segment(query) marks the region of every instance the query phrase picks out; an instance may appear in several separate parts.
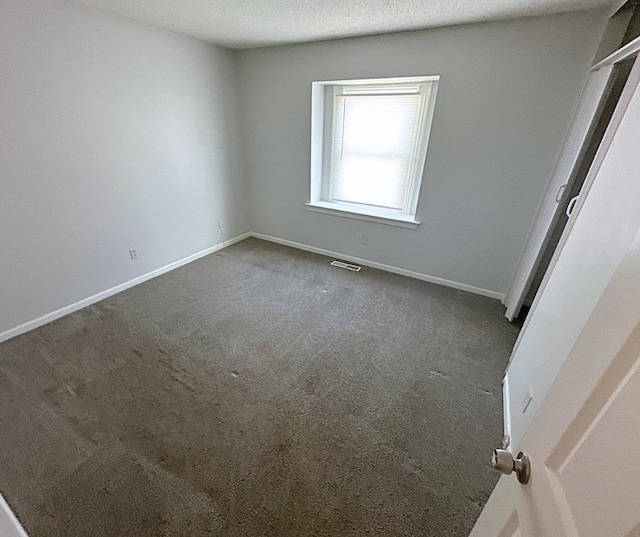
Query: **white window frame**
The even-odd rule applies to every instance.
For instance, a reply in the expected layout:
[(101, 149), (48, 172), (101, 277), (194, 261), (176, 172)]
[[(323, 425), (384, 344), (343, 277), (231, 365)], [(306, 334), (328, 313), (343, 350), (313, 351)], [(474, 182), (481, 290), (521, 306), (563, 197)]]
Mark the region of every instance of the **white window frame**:
[[(305, 206), (311, 211), (370, 221), (412, 229), (417, 229), (420, 222), (416, 220), (416, 212), (425, 163), (439, 80), (440, 76), (418, 76), (410, 77), (325, 81), (312, 82), (311, 177), (310, 200)], [(422, 101), (419, 113), (404, 203), (402, 209), (398, 210), (384, 208), (368, 205), (331, 200), (330, 195), (334, 98), (335, 94), (351, 86), (367, 87), (372, 89), (395, 89), (404, 88), (408, 86), (419, 87), (422, 92), (428, 84), (430, 88), (429, 98)]]

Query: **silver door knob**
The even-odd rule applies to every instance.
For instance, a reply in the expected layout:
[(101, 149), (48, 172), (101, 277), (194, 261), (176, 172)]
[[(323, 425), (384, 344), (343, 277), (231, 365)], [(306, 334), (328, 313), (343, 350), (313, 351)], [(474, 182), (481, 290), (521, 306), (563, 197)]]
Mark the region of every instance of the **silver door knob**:
[(509, 451), (502, 449), (496, 449), (493, 453), (491, 465), (494, 469), (507, 475), (515, 472), (519, 482), (525, 485), (530, 480), (531, 469), (529, 457), (524, 452), (519, 452), (517, 457), (515, 460)]

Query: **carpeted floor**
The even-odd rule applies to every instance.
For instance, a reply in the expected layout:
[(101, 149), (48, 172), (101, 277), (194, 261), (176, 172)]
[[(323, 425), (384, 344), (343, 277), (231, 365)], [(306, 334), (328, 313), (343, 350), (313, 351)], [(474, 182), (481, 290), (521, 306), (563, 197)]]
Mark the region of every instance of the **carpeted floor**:
[(508, 324), (498, 301), (370, 269), (355, 273), (329, 266), (330, 259), (253, 239), (247, 240), (0, 345), (0, 489), (32, 537), (169, 536), (467, 536), (498, 477), (489, 467), (490, 452), (502, 440), (501, 378), (519, 327)]

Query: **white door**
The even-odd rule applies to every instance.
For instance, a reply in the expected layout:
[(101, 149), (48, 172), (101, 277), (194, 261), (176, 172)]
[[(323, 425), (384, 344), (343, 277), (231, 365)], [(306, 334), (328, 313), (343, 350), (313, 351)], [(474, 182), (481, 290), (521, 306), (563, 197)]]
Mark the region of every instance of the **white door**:
[(29, 537), (1, 494), (0, 495), (0, 537)]
[(588, 195), (581, 197), (564, 234), (562, 248), (552, 262), (513, 355), (505, 383), (505, 424), (512, 436), (511, 452), (524, 451), (531, 459), (531, 480), (521, 485), (514, 475), (502, 476), (471, 534), (475, 537), (519, 536), (530, 537), (594, 536), (619, 537), (640, 536), (640, 465), (636, 461), (640, 438), (640, 92), (638, 88), (640, 64), (637, 60), (586, 183)]

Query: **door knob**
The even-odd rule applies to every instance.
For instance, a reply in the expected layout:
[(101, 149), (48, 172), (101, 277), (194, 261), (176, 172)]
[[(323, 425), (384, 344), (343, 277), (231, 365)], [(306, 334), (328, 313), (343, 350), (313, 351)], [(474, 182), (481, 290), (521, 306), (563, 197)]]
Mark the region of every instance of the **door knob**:
[(531, 469), (529, 457), (524, 452), (519, 452), (517, 457), (515, 460), (509, 451), (502, 449), (496, 449), (493, 453), (491, 465), (494, 469), (507, 475), (515, 472), (519, 482), (525, 485), (530, 480)]

